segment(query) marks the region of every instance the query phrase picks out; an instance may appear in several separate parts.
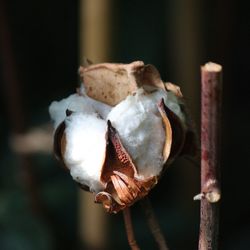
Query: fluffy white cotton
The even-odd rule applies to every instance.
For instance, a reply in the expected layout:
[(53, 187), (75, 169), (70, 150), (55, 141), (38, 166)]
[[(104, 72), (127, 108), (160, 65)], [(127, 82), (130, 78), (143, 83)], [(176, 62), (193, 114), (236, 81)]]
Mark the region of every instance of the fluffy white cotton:
[(112, 107), (106, 104), (95, 100), (87, 96), (84, 85), (82, 83), (79, 89), (79, 92), (89, 103), (100, 116), (104, 119), (107, 117), (112, 108)]
[(82, 97), (77, 94), (72, 94), (67, 98), (63, 99), (60, 101), (53, 101), (49, 107), (49, 110), (50, 116), (54, 122), (54, 127), (56, 128), (66, 117), (66, 109), (70, 110), (74, 112), (81, 112), (87, 114), (92, 114), (96, 111), (94, 109), (87, 99)]
[(109, 119), (120, 135), (122, 143), (132, 158), (138, 170), (139, 178), (155, 176), (159, 174), (162, 169), (163, 161), (162, 153), (165, 140), (165, 133), (161, 117), (156, 104), (161, 100), (162, 96), (156, 101), (154, 95), (147, 95), (140, 89), (134, 96), (129, 96), (122, 102), (112, 109), (107, 119)]
[(92, 99), (87, 96), (83, 95), (73, 94), (68, 97), (59, 101), (53, 101), (49, 107), (49, 110), (50, 116), (54, 122), (54, 127), (56, 128), (66, 117), (66, 109), (70, 110), (74, 112), (78, 112), (86, 114), (91, 114), (96, 113), (105, 119), (112, 108), (108, 105), (104, 104)]
[[(65, 130), (67, 143), (64, 156), (64, 160), (74, 180), (89, 187), (91, 191), (96, 192), (105, 189), (100, 181), (101, 170), (105, 159), (107, 137), (107, 120), (110, 120), (112, 124), (117, 130), (124, 146), (130, 155), (138, 171), (138, 178), (143, 179), (160, 174), (163, 166), (163, 158), (162, 154), (165, 141), (165, 130), (163, 126), (162, 118), (159, 112), (157, 105), (163, 98), (166, 105), (185, 123), (185, 118), (180, 108), (177, 97), (172, 93), (159, 90), (147, 95), (143, 89), (138, 89), (134, 95), (131, 95), (114, 107), (112, 107), (92, 99), (86, 95), (84, 89), (80, 89), (81, 95), (77, 94), (71, 95), (67, 98), (60, 101), (55, 101), (50, 105), (49, 110), (50, 115), (54, 122), (55, 129), (64, 120), (66, 126)], [(73, 111), (71, 115), (66, 118), (66, 109)]]
[(86, 96), (87, 99), (90, 104), (94, 109), (100, 116), (102, 119), (106, 120), (107, 117), (112, 108), (112, 107), (108, 105), (95, 100)]
[(64, 158), (65, 163), (69, 168), (73, 179), (80, 183), (88, 186), (91, 191), (98, 192), (104, 188), (100, 182), (100, 176), (103, 164), (105, 159), (106, 147), (106, 135), (107, 127), (106, 122), (98, 117), (94, 114), (90, 115), (81, 113), (74, 113), (66, 118), (65, 122), (66, 128), (65, 130), (67, 143)]
[(157, 104), (163, 97), (165, 105), (179, 117), (184, 124), (185, 122), (185, 117), (183, 113), (180, 108), (180, 101), (176, 96), (174, 93), (170, 92), (162, 91), (164, 90), (160, 89), (152, 93), (151, 96), (152, 100), (154, 100)]

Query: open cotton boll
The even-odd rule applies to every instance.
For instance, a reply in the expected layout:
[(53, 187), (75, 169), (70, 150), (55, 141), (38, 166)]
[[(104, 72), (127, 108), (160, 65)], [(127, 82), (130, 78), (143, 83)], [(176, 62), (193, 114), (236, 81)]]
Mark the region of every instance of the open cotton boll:
[(65, 164), (69, 167), (73, 179), (80, 183), (89, 187), (91, 191), (97, 192), (104, 189), (103, 185), (100, 181), (101, 170), (104, 163), (106, 151), (106, 137), (107, 127), (106, 122), (98, 117), (94, 114), (90, 115), (81, 113), (74, 113), (65, 119), (66, 130), (65, 128), (66, 140), (67, 142), (64, 156), (64, 160)]
[[(73, 164), (77, 166), (71, 170), (72, 175), (78, 182), (89, 186), (86, 180), (94, 180), (90, 187), (94, 188), (98, 186), (99, 178), (100, 171), (95, 175), (96, 168), (103, 166), (99, 162), (102, 157), (98, 160), (99, 154), (104, 146), (100, 145), (100, 148), (95, 148), (94, 142), (99, 146), (98, 138), (100, 134), (95, 128), (102, 124), (104, 131), (101, 137), (105, 139), (106, 127), (106, 121), (110, 120), (112, 124), (117, 130), (121, 138), (122, 143), (129, 153), (138, 169), (139, 177), (145, 178), (158, 175), (161, 172), (163, 163), (162, 151), (165, 143), (165, 131), (163, 127), (162, 118), (159, 112), (157, 105), (163, 97), (165, 103), (180, 119), (184, 121), (184, 116), (179, 106), (178, 99), (173, 93), (164, 91), (159, 89), (149, 94), (141, 88), (136, 91), (134, 95), (130, 95), (114, 107), (105, 104), (88, 97), (83, 90), (78, 94), (74, 94), (60, 101), (55, 101), (50, 105), (49, 110), (51, 117), (54, 120), (56, 128), (64, 119), (67, 126), (65, 131), (76, 131), (68, 134), (69, 138), (74, 138), (71, 144), (67, 144), (68, 149), (74, 146), (72, 154), (67, 155), (65, 163), (70, 166)], [(78, 151), (84, 152), (83, 146), (86, 146), (87, 152), (90, 152), (89, 159), (93, 158), (93, 172), (84, 171), (80, 174), (83, 168), (83, 163), (86, 159)], [(70, 117), (66, 117), (66, 110), (68, 109), (74, 112)], [(76, 156), (82, 157), (78, 162)], [(87, 165), (91, 163), (91, 159), (87, 161)], [(75, 164), (80, 161), (80, 165)], [(90, 143), (93, 147), (89, 147)], [(79, 127), (75, 126), (77, 123)], [(87, 144), (82, 145), (83, 142)], [(87, 140), (83, 137), (86, 136)]]
[(182, 94), (179, 87), (171, 83), (163, 83), (159, 73), (153, 65), (145, 65), (140, 60), (129, 64), (106, 63), (89, 65), (89, 62), (79, 68), (80, 75), (82, 83), (77, 90), (76, 94), (71, 95), (63, 100), (51, 103), (49, 110), (50, 115), (54, 122), (55, 129), (54, 138), (54, 149), (55, 155), (69, 171), (74, 180), (80, 184), (81, 188), (93, 192), (97, 203), (102, 203), (104, 208), (110, 213), (115, 213), (130, 206), (147, 195), (152, 188), (156, 185), (159, 178), (162, 174), (164, 165), (170, 164), (178, 155), (186, 153), (187, 144), (195, 147), (191, 125), (182, 102)]
[(117, 130), (124, 146), (133, 159), (138, 171), (138, 177), (143, 179), (149, 177), (156, 176), (162, 171), (163, 160), (162, 153), (165, 140), (165, 132), (163, 126), (162, 119), (158, 110), (157, 104), (162, 97), (155, 102), (155, 98), (152, 98), (152, 94), (145, 94), (143, 90), (139, 89), (134, 96), (128, 96), (127, 98), (112, 109), (107, 118)]

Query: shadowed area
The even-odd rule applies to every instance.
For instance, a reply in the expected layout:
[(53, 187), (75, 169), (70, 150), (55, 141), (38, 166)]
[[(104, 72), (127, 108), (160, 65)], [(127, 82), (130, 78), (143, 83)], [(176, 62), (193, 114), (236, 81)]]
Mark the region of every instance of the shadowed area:
[[(48, 106), (54, 100), (59, 100), (74, 92), (80, 81), (77, 71), (81, 62), (79, 20), (82, 15), (79, 8), (81, 1), (56, 0), (52, 1), (33, 1), (1, 0), (0, 5), (0, 148), (0, 250), (65, 250), (88, 249), (93, 250), (97, 248), (84, 241), (80, 236), (79, 203), (79, 188), (55, 159), (51, 152), (51, 148)], [(110, 62), (129, 62), (139, 60), (155, 65), (164, 80), (178, 84), (188, 104), (189, 110), (199, 132), (200, 110), (200, 66), (210, 60), (223, 65), (223, 97), (221, 130), (222, 138), (221, 152), (222, 194), (221, 199), (219, 249), (247, 249), (250, 243), (249, 233), (250, 229), (250, 202), (247, 193), (249, 180), (249, 134), (250, 120), (249, 113), (250, 101), (248, 88), (250, 22), (248, 1), (187, 1), (141, 1), (111, 1), (105, 13), (110, 19), (108, 40), (97, 39), (96, 52), (103, 43), (107, 44)], [(200, 192), (200, 176), (199, 167), (183, 158), (176, 160), (167, 170), (149, 196), (170, 250), (197, 249), (199, 228), (199, 202), (194, 202), (192, 197)], [(103, 223), (106, 245), (103, 249), (129, 249), (126, 237), (122, 215), (108, 215), (107, 224)], [(140, 204), (134, 204), (132, 211), (132, 216), (136, 240), (141, 249), (155, 249), (156, 245), (149, 231)], [(96, 215), (97, 222), (86, 226), (97, 232), (99, 220)], [(36, 141), (30, 142), (30, 137), (21, 137), (31, 130)], [(96, 16), (95, 8), (90, 8), (88, 13)], [(89, 23), (90, 36), (95, 23)], [(100, 232), (96, 234), (97, 239), (102, 237)], [(40, 139), (45, 147), (39, 146)], [(89, 208), (87, 201), (84, 210)], [(102, 9), (98, 13), (101, 19)]]

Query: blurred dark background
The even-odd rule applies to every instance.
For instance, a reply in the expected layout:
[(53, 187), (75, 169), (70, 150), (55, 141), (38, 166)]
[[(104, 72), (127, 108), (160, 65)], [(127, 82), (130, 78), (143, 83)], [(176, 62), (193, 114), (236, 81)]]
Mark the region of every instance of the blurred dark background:
[[(79, 21), (83, 15), (93, 14), (97, 20), (103, 14), (101, 9), (97, 14), (94, 7), (84, 12), (85, 1), (46, 0), (42, 1), (34, 1), (0, 0), (0, 139), (0, 250), (54, 250), (97, 249), (85, 242), (81, 235), (79, 223), (85, 223), (79, 220), (79, 190), (71, 178), (58, 164), (51, 153), (41, 150), (26, 153), (27, 144), (21, 142), (18, 149), (13, 144), (17, 143), (14, 136), (29, 132), (31, 128), (40, 128), (46, 132), (49, 121), (48, 108), (51, 101), (63, 98), (74, 92), (79, 81), (77, 70), (83, 56), (91, 56), (84, 43), (95, 24), (90, 22), (83, 26)], [(250, 28), (249, 5), (248, 1), (180, 0), (138, 1), (110, 1), (106, 0), (101, 2), (107, 7), (105, 13), (108, 25), (108, 36), (103, 40), (98, 38), (94, 50), (98, 51), (99, 47), (106, 51), (105, 60), (112, 62), (130, 62), (134, 60), (142, 60), (146, 63), (153, 63), (159, 70), (163, 79), (180, 85), (199, 131), (200, 93), (200, 65), (210, 61), (222, 64), (224, 72), (222, 129), (222, 193), (220, 223), (219, 249), (234, 250), (250, 249), (250, 196), (248, 192), (249, 186), (250, 164), (249, 155), (250, 101), (249, 88)], [(168, 242), (170, 249), (177, 250), (197, 249), (199, 226), (199, 202), (193, 202), (193, 196), (199, 193), (199, 168), (184, 159), (176, 160), (150, 195), (156, 213)], [(101, 227), (106, 238), (104, 246), (98, 249), (128, 249), (122, 215), (109, 215), (106, 224)], [(132, 209), (132, 213), (137, 239), (142, 249), (157, 249), (147, 227), (140, 205), (136, 204)], [(100, 6), (101, 1), (94, 1), (96, 5)], [(47, 136), (42, 136), (37, 142), (41, 141)], [(99, 62), (104, 60), (100, 55)], [(94, 226), (86, 224), (86, 228)]]

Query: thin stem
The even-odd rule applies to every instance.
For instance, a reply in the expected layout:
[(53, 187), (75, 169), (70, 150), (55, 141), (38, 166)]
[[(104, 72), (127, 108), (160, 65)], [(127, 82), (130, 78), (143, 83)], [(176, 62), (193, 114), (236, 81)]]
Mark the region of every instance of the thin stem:
[(162, 232), (159, 224), (154, 212), (149, 198), (147, 197), (143, 199), (145, 200), (140, 201), (143, 209), (144, 210), (148, 225), (153, 236), (160, 250), (169, 250), (169, 248), (167, 246), (167, 245), (166, 241)]
[(136, 241), (135, 239), (133, 227), (132, 222), (130, 210), (130, 208), (128, 207), (123, 210), (123, 214), (125, 225), (127, 236), (128, 242), (132, 250), (140, 250), (139, 246), (138, 246)]
[(213, 63), (208, 63), (201, 67), (202, 88), (201, 97), (202, 101), (201, 124), (201, 194), (195, 197), (197, 199), (201, 199), (200, 217), (200, 227), (199, 250), (216, 250), (218, 246), (218, 236), (219, 206), (218, 202), (221, 196), (219, 174), (219, 149), (220, 145), (219, 132), (219, 127), (221, 104), (222, 80), (222, 68), (220, 65)]

